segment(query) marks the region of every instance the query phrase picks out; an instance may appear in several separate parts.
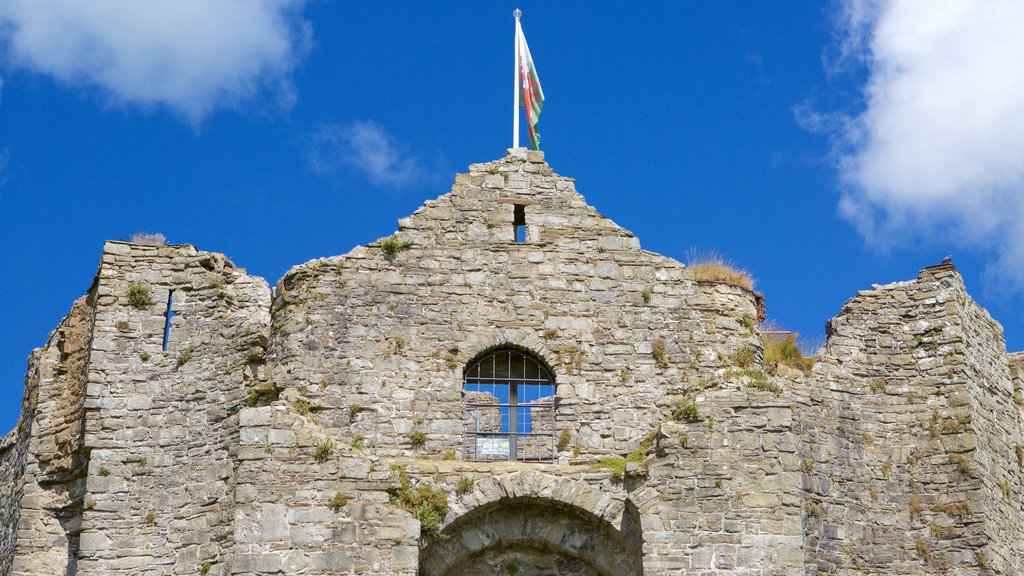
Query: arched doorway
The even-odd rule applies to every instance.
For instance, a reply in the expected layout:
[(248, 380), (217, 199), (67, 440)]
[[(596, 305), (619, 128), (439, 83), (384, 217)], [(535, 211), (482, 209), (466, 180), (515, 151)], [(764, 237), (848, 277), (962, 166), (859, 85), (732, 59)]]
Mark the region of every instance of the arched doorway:
[(500, 499), (472, 510), (447, 526), (421, 553), (420, 576), (478, 576), (500, 574), (528, 576), (642, 576), (641, 537), (635, 507), (628, 506), (622, 520), (622, 527), (618, 529), (605, 520), (579, 507), (549, 499), (530, 497)]

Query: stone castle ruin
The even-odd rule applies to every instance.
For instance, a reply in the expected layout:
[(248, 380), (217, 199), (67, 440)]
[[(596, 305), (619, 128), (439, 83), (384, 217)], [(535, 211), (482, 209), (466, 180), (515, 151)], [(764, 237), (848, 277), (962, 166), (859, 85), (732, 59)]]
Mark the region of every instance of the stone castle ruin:
[(953, 265), (928, 266), (916, 279), (859, 291), (828, 324), (828, 341), (813, 367), (801, 370), (766, 360), (755, 293), (728, 283), (699, 280), (676, 260), (640, 249), (639, 240), (588, 205), (569, 179), (554, 174), (538, 151), (516, 150), (457, 176), (452, 190), (401, 220), (395, 236), (292, 268), (272, 289), (222, 256), (187, 246), (106, 242), (94, 283), (30, 359), (20, 423), (0, 441), (0, 574), (22, 576), (361, 574), (421, 576), (534, 575), (1024, 575), (1024, 430), (1022, 356), (1007, 355), (1000, 325), (971, 299)]

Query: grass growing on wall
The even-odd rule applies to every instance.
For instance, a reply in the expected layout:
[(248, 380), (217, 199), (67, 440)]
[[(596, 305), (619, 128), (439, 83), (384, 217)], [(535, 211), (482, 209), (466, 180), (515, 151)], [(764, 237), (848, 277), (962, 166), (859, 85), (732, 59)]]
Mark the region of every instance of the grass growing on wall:
[(791, 334), (781, 339), (769, 337), (763, 338), (764, 347), (763, 351), (765, 367), (772, 373), (778, 365), (783, 365), (801, 370), (805, 374), (809, 374), (816, 361), (814, 357), (805, 357), (796, 342), (795, 336)]
[(754, 281), (753, 277), (748, 271), (737, 266), (731, 261), (715, 251), (698, 251), (692, 248), (687, 255), (687, 266), (695, 280), (702, 281), (719, 282), (736, 286), (749, 290), (753, 289)]

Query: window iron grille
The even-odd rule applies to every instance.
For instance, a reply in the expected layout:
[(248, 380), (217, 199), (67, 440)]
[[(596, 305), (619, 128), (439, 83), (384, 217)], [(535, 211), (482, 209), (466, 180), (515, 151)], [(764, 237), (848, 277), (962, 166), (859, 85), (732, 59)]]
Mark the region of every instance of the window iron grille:
[(464, 372), (464, 451), (468, 460), (552, 461), (555, 457), (555, 418), (556, 410), (555, 383), (550, 371), (530, 355), (516, 350), (501, 349), (491, 353), (470, 364)]

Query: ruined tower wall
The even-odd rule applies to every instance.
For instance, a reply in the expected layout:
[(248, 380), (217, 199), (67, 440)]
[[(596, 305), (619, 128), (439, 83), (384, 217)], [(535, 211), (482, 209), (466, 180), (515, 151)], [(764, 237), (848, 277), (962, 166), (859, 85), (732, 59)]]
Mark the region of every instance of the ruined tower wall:
[(1005, 390), (993, 396), (1007, 381), (1006, 358), (996, 325), (968, 298), (960, 276), (952, 266), (938, 266), (923, 270), (917, 280), (864, 290), (845, 304), (840, 314), (830, 322), (828, 345), (807, 387), (796, 387), (802, 416), (798, 421), (803, 442), (808, 565), (827, 572), (853, 568), (869, 573), (907, 573), (953, 566), (962, 573), (975, 573), (986, 562), (1001, 573), (1014, 573), (1000, 554), (985, 547), (994, 541), (981, 514), (998, 513), (985, 471), (993, 451), (1005, 458), (1010, 452), (1005, 446), (993, 450), (986, 446), (996, 438), (1020, 433)]
[(23, 478), (26, 465), (29, 447), (31, 418), (32, 414), (31, 400), (36, 388), (27, 382), (22, 408), (21, 416), (15, 429), (0, 438), (0, 519), (0, 574), (11, 574), (14, 552), (18, 534), (21, 514), (21, 500), (23, 492)]
[(19, 498), (11, 501), (18, 507), (13, 517), (19, 518), (14, 549), (8, 557), (12, 574), (73, 574), (81, 526), (82, 497), (88, 455), (82, 445), (83, 406), (85, 389), (85, 376), (91, 342), (96, 292), (91, 291), (75, 303), (69, 313), (50, 335), (45, 345), (31, 354), (26, 381), (26, 395), (19, 429), (26, 452), (20, 476), (12, 477), (11, 487), (19, 492)]
[(1000, 325), (964, 292), (960, 298), (965, 364), (971, 410), (970, 425), (978, 440), (971, 464), (977, 467), (978, 486), (966, 494), (976, 517), (982, 524), (987, 546), (963, 555), (966, 561), (1002, 574), (1024, 574), (1024, 555), (1021, 550), (1021, 536), (1024, 532), (1024, 422), (1024, 400), (1017, 398)]
[[(195, 574), (204, 562), (218, 563), (232, 536), (234, 467), (237, 438), (237, 413), (246, 394), (246, 382), (253, 377), (250, 356), (261, 356), (268, 328), (269, 289), (262, 280), (247, 276), (222, 256), (201, 252), (190, 246), (155, 246), (107, 242), (96, 285), (93, 333), (86, 375), (84, 449), (90, 454), (81, 525), (82, 531), (77, 574)], [(171, 332), (166, 332), (166, 310), (173, 290)], [(25, 574), (54, 574), (33, 568)]]

